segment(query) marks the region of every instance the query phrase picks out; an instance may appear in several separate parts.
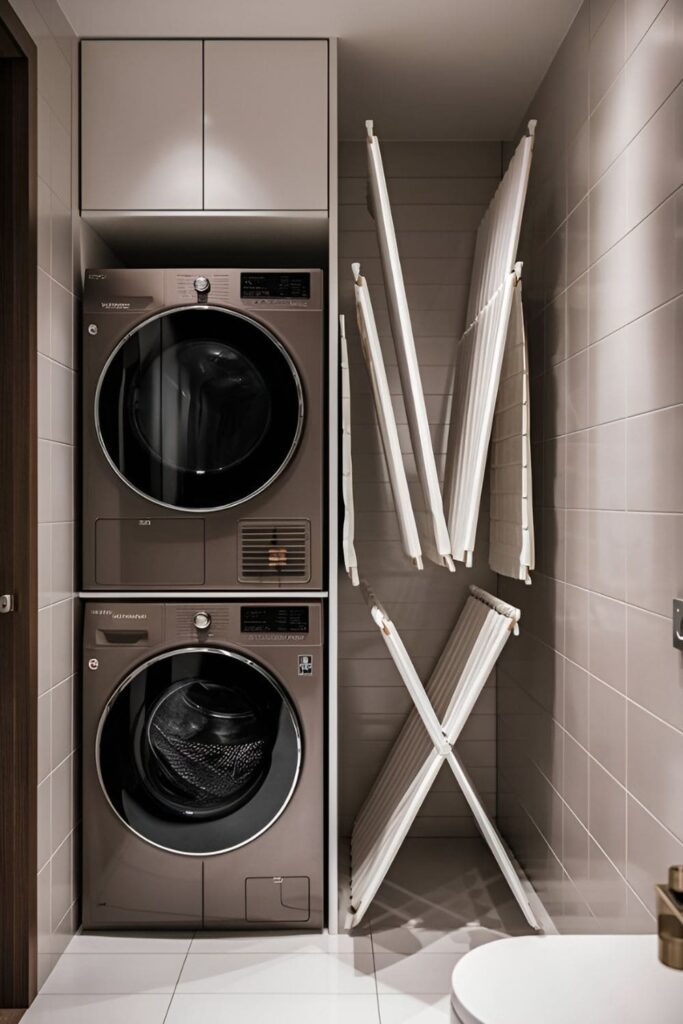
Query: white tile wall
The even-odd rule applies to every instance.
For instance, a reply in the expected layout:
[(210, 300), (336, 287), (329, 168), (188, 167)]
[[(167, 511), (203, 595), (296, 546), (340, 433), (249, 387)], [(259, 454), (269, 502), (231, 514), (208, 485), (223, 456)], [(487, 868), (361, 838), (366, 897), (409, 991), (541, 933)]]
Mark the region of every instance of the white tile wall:
[[(360, 571), (387, 606), (420, 673), (426, 681), (462, 606), (470, 582), (492, 588), (496, 577), (488, 570), (486, 538), (478, 548), (476, 568), (451, 575), (427, 561), (421, 574), (410, 568), (401, 552), (397, 522), (357, 333), (350, 262), (358, 259), (370, 285), (410, 483), (417, 503), (416, 473), (391, 334), (374, 224), (365, 206), (366, 160), (364, 143), (342, 143), (340, 150), (340, 307), (346, 318), (351, 367), (354, 477), (356, 506), (356, 545)], [(475, 231), (500, 177), (501, 147), (498, 143), (395, 143), (382, 147), (433, 440), (443, 465), (453, 354), (456, 340), (463, 328)], [(340, 589), (340, 716), (341, 832), (348, 835), (352, 822), (409, 710), (410, 700), (361, 597), (343, 577)], [(495, 698), (493, 678), (481, 698), (458, 747), (488, 807), (495, 808)], [(476, 836), (476, 826), (448, 770), (440, 775), (413, 828), (414, 836)]]
[(73, 231), (75, 126), (72, 114), (76, 59), (76, 38), (55, 0), (11, 0), (15, 9), (38, 46), (38, 289), (39, 581), (38, 826), (38, 941), (39, 985), (44, 981), (68, 943), (77, 923), (77, 895), (78, 805), (75, 765), (77, 733), (74, 723), (74, 697), (77, 685), (74, 639), (75, 602), (74, 595), (75, 516), (74, 494), (76, 370), (74, 337), (78, 284), (74, 277)]

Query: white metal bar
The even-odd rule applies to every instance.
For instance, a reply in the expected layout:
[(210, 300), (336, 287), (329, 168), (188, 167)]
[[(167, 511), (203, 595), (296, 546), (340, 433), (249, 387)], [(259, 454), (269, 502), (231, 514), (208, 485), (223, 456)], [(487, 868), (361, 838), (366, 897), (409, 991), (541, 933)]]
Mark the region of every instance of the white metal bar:
[(384, 361), (367, 282), (360, 272), (360, 264), (354, 263), (352, 267), (359, 328), (364, 356), (371, 384), (383, 447), (398, 519), (404, 551), (416, 568), (423, 569), (422, 551), (401, 451), (396, 422)]
[(521, 294), (521, 264), (516, 265), (518, 281), (514, 293), (492, 430), (490, 480), (489, 565), (496, 573), (531, 583), (530, 571), (535, 567), (535, 554), (531, 462), (528, 357)]
[(486, 812), (468, 773), (452, 750), (446, 759), (487, 844), (529, 925), (535, 930), (539, 930), (540, 926), (532, 908), (526, 892), (496, 828)]
[(342, 545), (346, 571), (354, 587), (359, 585), (358, 563), (355, 547), (355, 515), (353, 481), (350, 371), (345, 326), (345, 315), (339, 315), (339, 327), (341, 390), (342, 447), (342, 492), (344, 507), (344, 519), (342, 531)]
[(455, 570), (451, 553), (449, 532), (447, 527), (416, 348), (388, 191), (384, 171), (379, 140), (374, 133), (372, 121), (366, 121), (366, 145), (368, 162), (369, 208), (375, 220), (389, 315), (414, 456), (426, 510), (426, 527), (428, 534), (424, 549), (439, 565), (444, 565), (451, 571)]

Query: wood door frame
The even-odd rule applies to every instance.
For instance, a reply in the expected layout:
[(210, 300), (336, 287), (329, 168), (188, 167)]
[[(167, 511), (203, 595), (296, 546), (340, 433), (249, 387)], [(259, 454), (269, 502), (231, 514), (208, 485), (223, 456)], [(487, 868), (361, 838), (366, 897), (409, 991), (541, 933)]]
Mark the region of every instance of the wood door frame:
[(0, 475), (0, 545), (0, 592), (15, 594), (15, 610), (0, 617), (0, 1009), (28, 1007), (35, 994), (37, 982), (37, 516), (37, 237), (36, 214), (37, 178), (37, 53), (35, 44), (7, 0), (0, 0), (0, 309)]

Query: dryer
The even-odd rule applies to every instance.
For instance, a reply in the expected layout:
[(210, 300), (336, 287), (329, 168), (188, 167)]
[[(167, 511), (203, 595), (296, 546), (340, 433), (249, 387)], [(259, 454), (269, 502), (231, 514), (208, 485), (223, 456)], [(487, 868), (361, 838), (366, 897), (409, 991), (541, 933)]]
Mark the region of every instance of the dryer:
[(323, 588), (324, 396), (325, 343), (323, 273), (319, 270), (195, 269), (183, 270), (87, 270), (83, 301), (82, 409), (83, 417), (83, 588), (89, 591), (318, 590)]
[(324, 690), (322, 605), (302, 602), (160, 603), (87, 602), (84, 611), (83, 727), (83, 923), (85, 928), (321, 928), (323, 924), (324, 778)]

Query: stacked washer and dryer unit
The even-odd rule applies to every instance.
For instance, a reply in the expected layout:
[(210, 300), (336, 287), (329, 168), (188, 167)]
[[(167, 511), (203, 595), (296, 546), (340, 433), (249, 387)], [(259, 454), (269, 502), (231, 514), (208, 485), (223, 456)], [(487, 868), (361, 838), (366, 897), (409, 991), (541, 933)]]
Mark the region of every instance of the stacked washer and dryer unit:
[(91, 270), (86, 273), (83, 326), (83, 588), (85, 592), (83, 661), (83, 920), (85, 928), (322, 928), (324, 911), (324, 774), (325, 694), (323, 601), (325, 388), (323, 276), (321, 270)]

